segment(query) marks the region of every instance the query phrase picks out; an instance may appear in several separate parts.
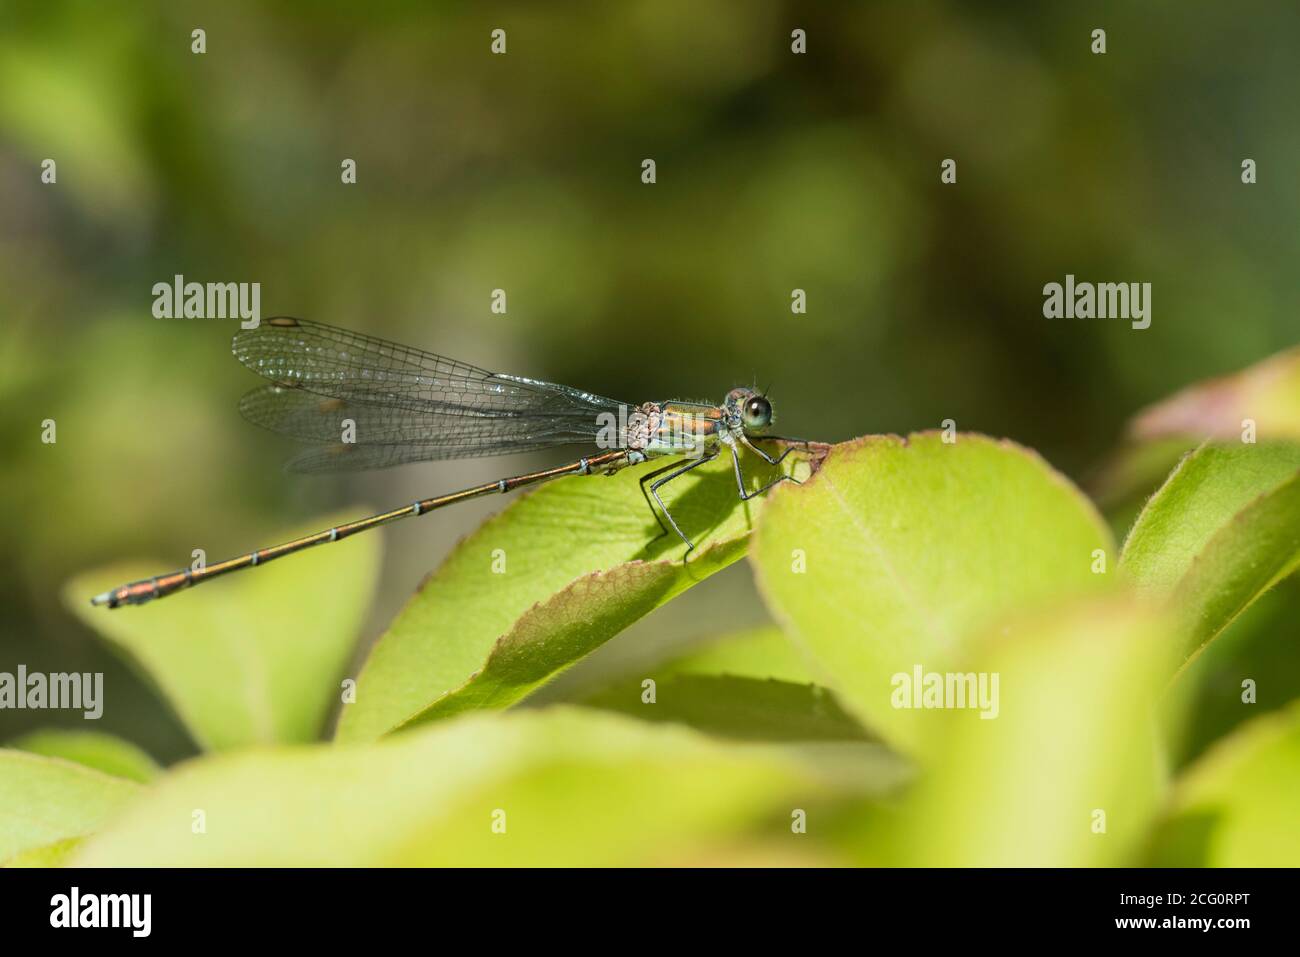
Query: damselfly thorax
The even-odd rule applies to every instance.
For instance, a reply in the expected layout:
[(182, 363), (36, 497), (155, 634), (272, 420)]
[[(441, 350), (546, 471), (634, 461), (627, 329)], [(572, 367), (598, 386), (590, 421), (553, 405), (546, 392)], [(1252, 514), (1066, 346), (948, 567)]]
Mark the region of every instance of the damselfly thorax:
[(714, 449), (726, 431), (724, 413), (722, 407), (679, 401), (659, 403), (648, 402), (634, 408), (625, 419), (616, 424), (610, 415), (607, 427), (597, 437), (597, 444), (605, 448), (606, 442), (629, 449), (629, 464), (637, 464), (653, 456), (707, 454)]
[(794, 446), (775, 457), (757, 445), (772, 422), (772, 407), (767, 397), (750, 388), (731, 389), (721, 406), (677, 400), (629, 404), (563, 385), (487, 371), (460, 361), (299, 318), (277, 317), (235, 335), (231, 349), (238, 360), (270, 382), (242, 397), (240, 412), (253, 423), (309, 443), (313, 447), (288, 463), (291, 471), (318, 472), (382, 468), (406, 463), (503, 454), (574, 445), (596, 446), (594, 451), (562, 466), (498, 479), (459, 491), (432, 497), (282, 544), (263, 548), (199, 569), (189, 568), (124, 585), (94, 597), (91, 603), (111, 607), (144, 603), (212, 578), (472, 498), (503, 493), (569, 475), (610, 474), (652, 459), (672, 459), (639, 479), (642, 492), (663, 534), (671, 528), (692, 551), (695, 547), (665, 506), (658, 491), (666, 484), (728, 450), (732, 456), (739, 497), (747, 500), (792, 477), (784, 472), (757, 490), (746, 490), (739, 449), (746, 446), (771, 465), (779, 465)]

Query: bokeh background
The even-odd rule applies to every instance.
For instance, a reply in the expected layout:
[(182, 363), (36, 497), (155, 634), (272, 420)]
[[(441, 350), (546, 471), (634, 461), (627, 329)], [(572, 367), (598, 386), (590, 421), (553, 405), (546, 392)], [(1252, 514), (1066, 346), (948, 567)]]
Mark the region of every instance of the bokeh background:
[[(1222, 5), (689, 2), (599, 4), (6, 2), (0, 4), (0, 495), (4, 532), (0, 670), (104, 671), (113, 701), (98, 728), (124, 735), (167, 762), (195, 748), (154, 692), (67, 611), (61, 589), (72, 575), (118, 557), (156, 557), (160, 571), (185, 565), (194, 546), (216, 559), (270, 543), (272, 530), (342, 506), (387, 506), (544, 463), (537, 458), (450, 463), (347, 478), (286, 477), (280, 467), (294, 446), (242, 422), (235, 403), (256, 381), (228, 353), (233, 321), (153, 319), (151, 285), (170, 280), (261, 282), (263, 315), (295, 314), (627, 399), (720, 397), (735, 384), (770, 385), (783, 433), (827, 439), (937, 427), (942, 420), (1028, 444), (1079, 481), (1109, 453), (1135, 410), (1192, 381), (1245, 366), (1297, 342), (1300, 244), (1300, 126), (1293, 121), (1300, 10), (1284, 2)], [(766, 617), (742, 562), (612, 642), (583, 667), (601, 669), (649, 652), (644, 643), (757, 623)], [(385, 531), (385, 574), (358, 655), (447, 551), (500, 502), (487, 501)], [(1043, 319), (1042, 286), (1069, 273), (1083, 280), (1152, 282), (1152, 325)], [(1244, 627), (1285, 628), (1295, 604), (1293, 584), (1266, 599)], [(36, 725), (82, 724), (76, 714), (0, 712), (0, 740)], [(508, 54), (489, 55), (489, 32), (507, 29)], [(790, 53), (792, 28), (808, 31), (808, 55)], [(791, 289), (807, 290), (807, 315), (790, 313)], [(957, 159), (958, 183), (940, 184), (943, 159)], [(507, 290), (508, 314), (490, 312), (492, 289)], [(1242, 159), (1257, 161), (1259, 183), (1241, 184)], [(1094, 27), (1107, 29), (1107, 54), (1089, 51)], [(642, 159), (657, 160), (658, 183), (641, 184)], [(343, 159), (357, 160), (357, 185), (340, 183)], [(207, 31), (207, 53), (190, 53), (192, 29)], [(45, 418), (57, 420), (57, 445), (39, 441)], [(40, 183), (43, 159), (57, 161), (57, 184)]]

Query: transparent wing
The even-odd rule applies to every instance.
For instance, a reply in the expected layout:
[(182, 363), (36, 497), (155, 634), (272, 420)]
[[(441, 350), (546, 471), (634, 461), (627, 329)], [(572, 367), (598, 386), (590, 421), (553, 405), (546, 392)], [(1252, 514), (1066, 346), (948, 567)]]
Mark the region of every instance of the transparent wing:
[(251, 422), (280, 433), (327, 446), (298, 456), (289, 466), (296, 471), (336, 471), (386, 467), (417, 461), (495, 455), (572, 444), (592, 444), (601, 428), (600, 413), (618, 413), (623, 403), (570, 387), (490, 372), (449, 358), (306, 320), (278, 317), (235, 335), (231, 349), (242, 364), (275, 383), (247, 393), (240, 402), (241, 413)]
[(441, 446), (407, 445), (355, 445), (338, 443), (333, 445), (313, 448), (291, 459), (286, 466), (287, 471), (298, 473), (334, 473), (382, 469), (412, 463), (482, 455), (523, 452), (552, 447), (557, 443), (528, 444), (522, 443), (495, 447), (491, 453), (454, 451)]
[(600, 411), (619, 408), (620, 402), (566, 386), (492, 372), (459, 361), (377, 338), (301, 319), (277, 317), (263, 321), (256, 329), (239, 331), (232, 340), (232, 353), (249, 369), (281, 386), (299, 388), (327, 396), (374, 401), (419, 411), (437, 410), (467, 416), (492, 416), (526, 410), (552, 409), (558, 411), (590, 409)]
[[(338, 468), (354, 469), (382, 467), (407, 462), (493, 455), (572, 444), (593, 444), (600, 428), (599, 412), (586, 408), (557, 411), (517, 411), (492, 415), (465, 415), (442, 408), (417, 411), (380, 402), (324, 396), (301, 389), (267, 385), (247, 393), (240, 401), (240, 413), (249, 421), (264, 428), (308, 442), (329, 446), (340, 445), (342, 454), (331, 450), (326, 461), (348, 461)], [(375, 450), (353, 455), (349, 452), (382, 448), (393, 450), (386, 458)]]

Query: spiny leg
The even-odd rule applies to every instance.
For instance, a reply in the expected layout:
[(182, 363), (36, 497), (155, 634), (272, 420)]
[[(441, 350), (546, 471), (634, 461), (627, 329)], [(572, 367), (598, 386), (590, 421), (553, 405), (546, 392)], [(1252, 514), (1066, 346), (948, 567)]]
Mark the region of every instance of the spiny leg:
[(684, 559), (695, 549), (694, 543), (683, 533), (659, 496), (658, 489), (666, 483), (715, 458), (717, 453), (714, 453), (689, 462), (677, 468), (670, 474), (650, 485), (650, 492), (674, 530), (688, 547)]
[(664, 523), (652, 501), (646, 487), (647, 482), (677, 467), (679, 463), (674, 461), (665, 466), (647, 473), (639, 479), (639, 485), (648, 507), (662, 530), (655, 540), (668, 534), (668, 528)]
[(778, 457), (774, 458), (758, 446), (752, 443), (755, 441), (772, 440), (803, 444), (806, 450), (810, 443), (806, 440), (785, 439), (774, 436), (760, 436), (747, 442), (748, 447), (770, 464), (778, 465), (792, 452), (796, 450), (794, 445), (788, 446)]
[[(746, 490), (739, 454), (736, 446), (730, 445), (740, 499), (746, 501), (764, 493), (774, 486), (784, 481), (792, 481), (799, 485), (803, 483), (791, 475), (783, 473), (762, 487), (752, 492)], [(780, 456), (775, 459), (770, 458), (760, 450), (751, 445), (750, 447), (760, 454), (765, 460), (774, 465), (779, 464), (793, 449), (788, 449)]]

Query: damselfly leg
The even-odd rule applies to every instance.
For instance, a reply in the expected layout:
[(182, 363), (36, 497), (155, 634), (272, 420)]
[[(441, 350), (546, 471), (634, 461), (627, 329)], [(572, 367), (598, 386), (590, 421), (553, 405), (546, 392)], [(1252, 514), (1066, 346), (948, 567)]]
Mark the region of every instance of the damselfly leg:
[[(769, 463), (774, 465), (779, 464), (792, 452), (796, 450), (796, 446), (802, 447), (802, 451), (811, 451), (813, 445), (818, 444), (811, 440), (771, 435), (759, 435), (757, 436), (747, 436), (747, 443), (749, 447)], [(776, 459), (770, 456), (754, 443), (772, 441), (786, 443), (788, 447)]]
[[(740, 499), (745, 501), (763, 494), (776, 485), (784, 481), (791, 481), (797, 484), (803, 484), (792, 475), (784, 473), (780, 474), (776, 478), (754, 491), (747, 491), (738, 451), (733, 445), (731, 451), (733, 459), (734, 468)], [(785, 453), (775, 459), (770, 458), (760, 451), (755, 449), (768, 462), (775, 465), (783, 461), (791, 450), (787, 449)]]
[(652, 501), (647, 487), (647, 483), (664, 474), (678, 467), (679, 462), (672, 462), (667, 465), (649, 472), (639, 479), (640, 488), (647, 505), (659, 526), (661, 531), (656, 540), (668, 534), (668, 528), (664, 523)]
[(684, 534), (660, 497), (658, 489), (667, 483), (716, 458), (717, 453), (715, 452), (679, 466), (669, 474), (650, 485), (650, 493), (659, 506), (672, 528), (688, 547), (686, 553), (687, 557), (694, 550), (695, 545), (691, 539)]

